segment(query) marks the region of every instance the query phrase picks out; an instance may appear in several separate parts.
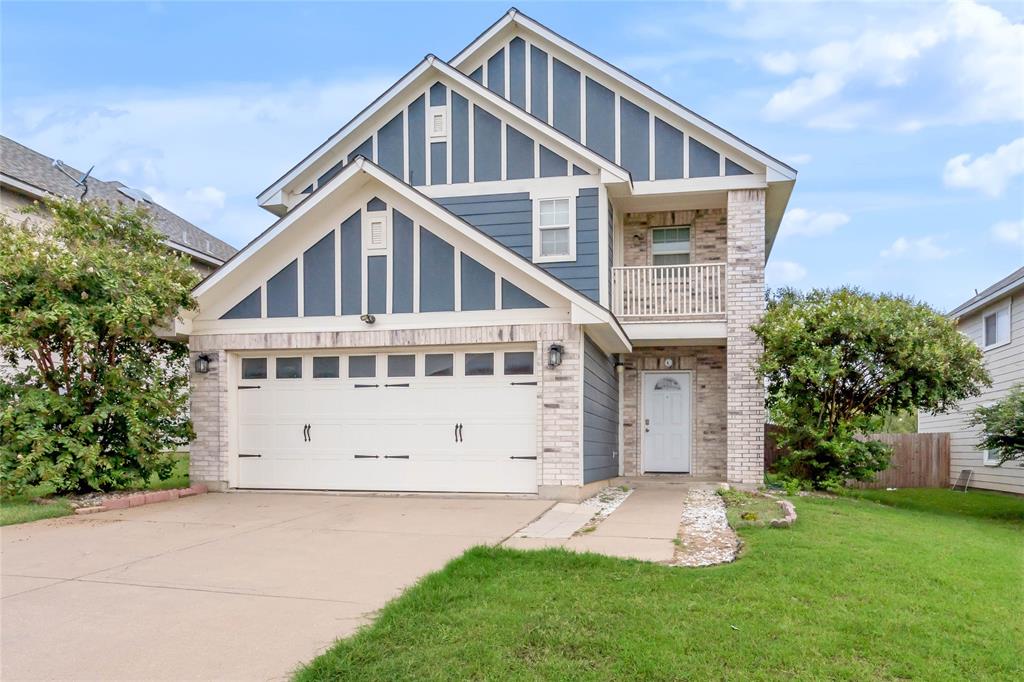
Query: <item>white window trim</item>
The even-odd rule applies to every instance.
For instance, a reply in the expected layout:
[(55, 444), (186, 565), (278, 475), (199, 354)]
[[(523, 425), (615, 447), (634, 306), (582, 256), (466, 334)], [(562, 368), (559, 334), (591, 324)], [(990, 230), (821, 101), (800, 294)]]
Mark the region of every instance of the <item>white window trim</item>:
[[(651, 228), (648, 235), (650, 242), (649, 248), (650, 258), (650, 265), (655, 265), (654, 259), (658, 255), (678, 255), (685, 254), (690, 257), (689, 263), (693, 264), (692, 255), (693, 257), (693, 238), (694, 232), (692, 224), (681, 224), (679, 225), (668, 225)], [(672, 229), (681, 229), (683, 228), (687, 229), (690, 237), (688, 241), (686, 250), (670, 251), (655, 254), (654, 243), (654, 233), (659, 230)], [(673, 267), (668, 265), (658, 267)]]
[[(996, 348), (1009, 344), (1012, 340), (1012, 318), (1011, 299), (1007, 299), (1004, 303), (988, 309), (981, 314), (981, 347), (983, 351), (987, 351)], [(1007, 318), (1007, 335), (1005, 339), (989, 345), (985, 343), (985, 336), (986, 318), (1005, 311)]]
[(998, 455), (993, 456), (993, 450), (989, 449), (982, 449), (982, 461), (984, 466), (997, 466), (999, 463), (999, 459)]
[[(558, 194), (550, 196), (535, 196), (531, 197), (533, 201), (533, 247), (532, 251), (534, 263), (545, 263), (572, 262), (576, 260), (576, 244), (577, 236), (576, 203), (574, 195)], [(568, 255), (541, 256), (540, 205), (541, 201), (563, 199), (568, 201), (569, 211), (568, 223), (569, 233), (569, 251)], [(563, 229), (560, 225), (557, 229)]]

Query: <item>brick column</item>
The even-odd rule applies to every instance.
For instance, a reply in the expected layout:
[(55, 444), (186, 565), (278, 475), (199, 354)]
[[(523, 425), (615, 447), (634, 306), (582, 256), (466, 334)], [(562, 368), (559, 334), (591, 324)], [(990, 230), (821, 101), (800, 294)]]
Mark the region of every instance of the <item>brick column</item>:
[(760, 485), (763, 480), (763, 448), (765, 414), (763, 385), (757, 379), (754, 366), (761, 351), (761, 345), (750, 327), (760, 319), (764, 309), (765, 223), (765, 190), (733, 190), (728, 193), (726, 299), (727, 327), (727, 410), (728, 416), (727, 439), (727, 477), (728, 481), (748, 485)]
[[(547, 331), (547, 337), (538, 341), (536, 356), (537, 372), (540, 377), (538, 435), (539, 440), (538, 485), (542, 497), (564, 497), (582, 485), (582, 458), (581, 443), (582, 421), (582, 335), (577, 326), (562, 325)], [(547, 351), (551, 343), (561, 343), (564, 348), (561, 366), (554, 368), (547, 367)], [(551, 331), (558, 331), (558, 336), (551, 335)]]
[(204, 351), (211, 359), (209, 373), (197, 374), (194, 369), (196, 359), (201, 353), (194, 352), (190, 353), (191, 381), (190, 415), (197, 438), (190, 444), (190, 480), (194, 483), (203, 482), (213, 490), (222, 490), (227, 488), (228, 427), (227, 422), (228, 376), (227, 359), (225, 351)]

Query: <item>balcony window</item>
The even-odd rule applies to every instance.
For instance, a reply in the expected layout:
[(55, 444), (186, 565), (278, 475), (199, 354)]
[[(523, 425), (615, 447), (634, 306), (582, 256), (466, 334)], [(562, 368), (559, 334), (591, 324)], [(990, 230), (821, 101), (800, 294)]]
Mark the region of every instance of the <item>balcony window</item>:
[(653, 265), (662, 266), (690, 264), (690, 226), (678, 226), (674, 227), (657, 228), (652, 230), (652, 243)]
[(534, 222), (534, 262), (547, 262), (570, 261), (575, 259), (574, 202), (569, 198), (546, 198), (536, 200)]

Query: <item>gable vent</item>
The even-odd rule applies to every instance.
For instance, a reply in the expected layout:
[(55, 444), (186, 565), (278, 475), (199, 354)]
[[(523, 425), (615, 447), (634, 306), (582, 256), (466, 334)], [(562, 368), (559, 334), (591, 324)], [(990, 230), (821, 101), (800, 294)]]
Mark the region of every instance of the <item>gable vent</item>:
[(446, 107), (442, 106), (430, 107), (429, 122), (428, 126), (430, 139), (433, 140), (446, 139), (448, 132)]
[(388, 223), (388, 215), (387, 211), (381, 211), (377, 212), (367, 212), (366, 219), (367, 248), (371, 250), (381, 250), (387, 248)]

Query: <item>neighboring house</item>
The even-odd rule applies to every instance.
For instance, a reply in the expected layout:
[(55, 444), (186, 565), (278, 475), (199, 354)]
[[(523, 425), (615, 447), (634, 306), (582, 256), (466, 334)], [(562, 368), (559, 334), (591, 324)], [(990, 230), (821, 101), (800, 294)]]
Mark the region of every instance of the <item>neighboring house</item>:
[(209, 361), (209, 372), (193, 374), (192, 477), (220, 487), (510, 492), (573, 500), (618, 474), (677, 473), (754, 485), (763, 481), (764, 394), (753, 368), (760, 347), (750, 328), (764, 310), (764, 267), (796, 178), (796, 171), (513, 9), (448, 63), (430, 54), (358, 115), (259, 195), (259, 204), (281, 218), (195, 290), (201, 308), (183, 323), (195, 360)]
[(164, 234), (169, 248), (187, 255), (194, 268), (205, 278), (236, 252), (234, 248), (156, 203), (144, 192), (130, 188), (117, 181), (103, 181), (90, 176), (81, 187), (75, 181), (83, 176), (83, 172), (59, 162), (4, 136), (0, 136), (0, 212), (10, 220), (19, 221), (27, 219), (21, 209), (49, 196), (82, 197), (85, 190), (85, 198), (125, 204), (143, 204), (153, 215), (156, 228)]
[(973, 487), (1024, 494), (1024, 463), (1011, 462), (998, 466), (994, 454), (979, 448), (980, 432), (966, 423), (975, 406), (992, 404), (1007, 395), (1011, 387), (1024, 382), (1024, 266), (973, 297), (950, 312), (948, 316), (956, 320), (959, 330), (973, 340), (983, 350), (984, 362), (993, 384), (979, 396), (961, 403), (958, 410), (947, 414), (920, 414), (919, 419), (919, 432), (950, 432), (950, 455), (951, 479), (955, 480), (961, 470), (969, 468), (973, 472), (971, 482)]

